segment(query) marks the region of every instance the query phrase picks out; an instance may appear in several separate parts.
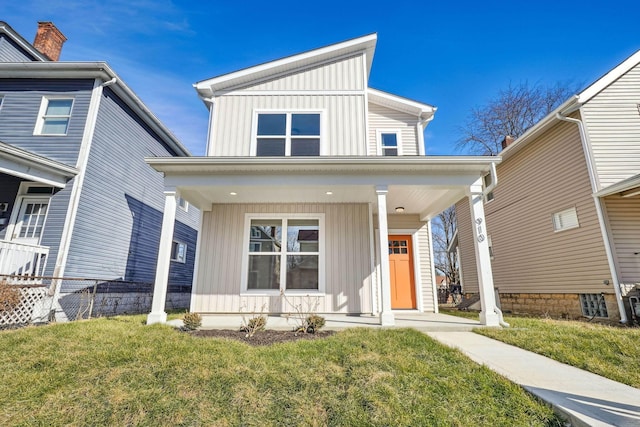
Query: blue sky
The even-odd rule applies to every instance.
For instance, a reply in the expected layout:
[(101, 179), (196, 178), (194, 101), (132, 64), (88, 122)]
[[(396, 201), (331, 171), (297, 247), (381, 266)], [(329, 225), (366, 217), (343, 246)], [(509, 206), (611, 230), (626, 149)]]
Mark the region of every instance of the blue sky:
[(60, 60), (73, 61), (105, 60), (196, 156), (204, 154), (208, 112), (192, 88), (192, 83), (224, 73), (373, 32), (378, 32), (378, 42), (369, 84), (373, 87), (437, 106), (438, 112), (426, 132), (427, 154), (462, 154), (454, 148), (459, 135), (458, 126), (464, 122), (471, 108), (485, 103), (509, 83), (553, 84), (559, 81), (585, 85), (593, 81), (640, 48), (640, 2), (624, 0), (606, 3), (578, 1), (492, 2), (462, 1), (420, 2), (400, 0), (389, 2), (331, 0), (320, 2), (284, 1), (230, 1), (112, 0), (108, 2), (92, 0), (0, 0), (0, 18), (32, 42), (38, 21), (53, 21), (68, 38)]

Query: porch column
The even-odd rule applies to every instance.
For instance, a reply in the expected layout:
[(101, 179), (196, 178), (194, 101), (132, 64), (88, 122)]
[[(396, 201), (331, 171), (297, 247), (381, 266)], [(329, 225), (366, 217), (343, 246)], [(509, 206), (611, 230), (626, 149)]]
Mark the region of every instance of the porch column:
[(478, 179), (469, 189), (469, 199), (471, 211), (472, 224), (476, 261), (481, 308), (480, 319), (481, 324), (488, 326), (499, 326), (500, 316), (495, 312), (496, 306), (495, 295), (488, 241), (486, 230), (486, 224), (484, 210), (484, 200), (482, 179)]
[(165, 307), (172, 245), (177, 203), (176, 193), (176, 189), (166, 189), (164, 193), (165, 195), (165, 200), (161, 236), (157, 260), (157, 264), (151, 312), (147, 316), (147, 324), (161, 323), (165, 323), (167, 318)]
[(387, 186), (376, 186), (376, 190), (378, 210), (378, 222), (379, 238), (378, 238), (380, 258), (380, 274), (381, 300), (380, 323), (383, 326), (391, 326), (395, 325), (395, 320), (393, 312), (391, 310), (391, 288), (388, 240), (387, 212), (386, 197), (388, 190)]

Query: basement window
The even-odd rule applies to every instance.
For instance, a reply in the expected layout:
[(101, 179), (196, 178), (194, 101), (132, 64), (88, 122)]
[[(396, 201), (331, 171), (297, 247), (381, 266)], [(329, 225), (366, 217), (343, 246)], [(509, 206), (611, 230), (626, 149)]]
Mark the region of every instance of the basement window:
[(602, 294), (580, 294), (580, 300), (582, 308), (582, 312), (584, 316), (591, 317), (595, 317), (608, 318), (608, 312), (606, 306), (606, 302)]
[(553, 214), (553, 223), (554, 231), (558, 232), (575, 228), (579, 227), (579, 225), (576, 208), (574, 207)]

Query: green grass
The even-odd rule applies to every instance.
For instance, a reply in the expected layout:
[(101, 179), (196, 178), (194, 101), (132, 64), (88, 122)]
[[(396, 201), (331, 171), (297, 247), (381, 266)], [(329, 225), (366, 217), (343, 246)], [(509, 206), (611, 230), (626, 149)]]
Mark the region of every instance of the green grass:
[(143, 326), (144, 316), (124, 316), (0, 332), (0, 383), (4, 392), (0, 394), (0, 425), (48, 426), (53, 425), (229, 425), (310, 425), (374, 426), (395, 425), (465, 426), (561, 425), (550, 409), (507, 380), (414, 330), (347, 330), (322, 340), (292, 342), (265, 347), (253, 347), (229, 340), (196, 338), (161, 325)]
[[(506, 329), (490, 328), (477, 328), (474, 332), (508, 343), (553, 359), (640, 389), (640, 370), (638, 366), (640, 359), (640, 328), (630, 328), (614, 327), (585, 322), (534, 318), (505, 316), (505, 320), (512, 326)], [(453, 311), (445, 311), (448, 314), (479, 318), (477, 313)]]

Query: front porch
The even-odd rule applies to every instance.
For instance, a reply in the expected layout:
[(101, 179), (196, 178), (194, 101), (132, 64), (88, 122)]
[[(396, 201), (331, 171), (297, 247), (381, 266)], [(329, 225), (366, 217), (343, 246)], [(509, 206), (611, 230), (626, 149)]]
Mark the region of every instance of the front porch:
[[(499, 314), (496, 310), (487, 240), (484, 234), (483, 175), (495, 172), (494, 164), (499, 158), (477, 157), (406, 157), (226, 158), (148, 159), (148, 163), (165, 175), (166, 200), (153, 306), (147, 323), (165, 322), (164, 302), (177, 197), (182, 197), (202, 211), (191, 311), (202, 313), (241, 313), (266, 307), (265, 313), (276, 314), (292, 311), (281, 302), (292, 299), (292, 306), (303, 304), (305, 299), (319, 300), (316, 312), (323, 315), (356, 315), (366, 323), (368, 313), (382, 326), (396, 326), (399, 308), (414, 308), (416, 312), (437, 313), (430, 220), (461, 198), (469, 197), (476, 222), (476, 245), (482, 302), (481, 324), (495, 326), (499, 324)], [(314, 257), (318, 276), (315, 285), (288, 284), (294, 277), (287, 264), (292, 258)], [(263, 254), (258, 240), (261, 227), (267, 227), (276, 244)], [(312, 231), (319, 237), (312, 251), (302, 251), (298, 237)], [(269, 260), (270, 279), (257, 282), (254, 276), (266, 277), (255, 265), (256, 260)], [(414, 294), (409, 298), (397, 298), (400, 281), (404, 292)], [(305, 223), (306, 231), (302, 234), (294, 225)], [(400, 267), (407, 269), (401, 274), (397, 273)]]

